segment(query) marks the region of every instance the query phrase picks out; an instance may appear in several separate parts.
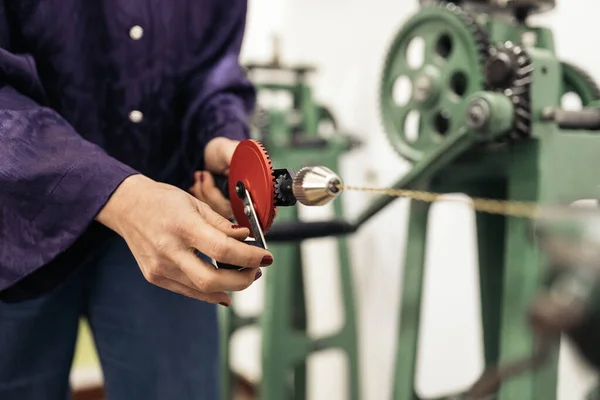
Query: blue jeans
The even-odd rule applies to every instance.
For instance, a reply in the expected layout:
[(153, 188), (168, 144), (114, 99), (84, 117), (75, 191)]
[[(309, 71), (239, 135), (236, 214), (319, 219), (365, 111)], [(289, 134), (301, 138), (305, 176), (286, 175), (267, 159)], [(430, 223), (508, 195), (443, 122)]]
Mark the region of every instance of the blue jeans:
[(69, 376), (80, 317), (85, 316), (89, 320), (98, 351), (105, 379), (105, 389), (109, 400), (214, 400), (218, 399), (219, 343), (216, 306), (169, 292), (146, 282), (125, 242), (120, 238), (112, 241), (92, 260), (79, 268), (55, 290), (41, 298), (20, 303), (8, 304), (0, 302), (0, 400), (64, 400), (69, 398)]

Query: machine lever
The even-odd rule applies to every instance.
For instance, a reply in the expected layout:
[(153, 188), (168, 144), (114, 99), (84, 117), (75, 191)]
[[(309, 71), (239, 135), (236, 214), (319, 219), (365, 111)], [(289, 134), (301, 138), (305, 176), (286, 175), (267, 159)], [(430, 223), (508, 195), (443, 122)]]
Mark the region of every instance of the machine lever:
[[(250, 194), (242, 182), (237, 182), (236, 188), (236, 192), (244, 204), (244, 211), (248, 219), (253, 238), (247, 238), (244, 242), (250, 245), (262, 248), (266, 250), (268, 249), (264, 236), (263, 231), (260, 225)], [(220, 269), (233, 269), (240, 270), (245, 269), (242, 267), (219, 262), (217, 262), (217, 267)]]

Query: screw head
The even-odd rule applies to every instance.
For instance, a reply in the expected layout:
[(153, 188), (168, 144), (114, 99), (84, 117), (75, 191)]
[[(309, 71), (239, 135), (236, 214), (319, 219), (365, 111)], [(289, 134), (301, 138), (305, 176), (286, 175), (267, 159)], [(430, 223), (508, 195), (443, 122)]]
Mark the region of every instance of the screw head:
[(414, 87), (414, 99), (419, 102), (423, 102), (427, 101), (430, 96), (433, 89), (433, 83), (430, 77), (426, 75), (421, 75), (416, 79)]
[(486, 125), (489, 120), (490, 116), (490, 109), (488, 104), (485, 100), (481, 99), (477, 99), (468, 106), (466, 117), (466, 124), (469, 128), (474, 129), (481, 129)]

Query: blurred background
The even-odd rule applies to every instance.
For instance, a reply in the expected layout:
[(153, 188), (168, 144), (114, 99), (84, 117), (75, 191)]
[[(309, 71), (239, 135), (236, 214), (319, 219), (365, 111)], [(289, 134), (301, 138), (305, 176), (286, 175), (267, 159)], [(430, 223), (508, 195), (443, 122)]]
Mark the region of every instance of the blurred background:
[[(310, 77), (315, 98), (333, 112), (341, 129), (352, 133), (363, 141), (363, 146), (342, 157), (339, 173), (349, 185), (388, 186), (409, 169), (409, 165), (392, 150), (383, 131), (378, 111), (379, 82), (385, 55), (400, 26), (420, 8), (416, 0), (250, 0), (246, 38), (243, 47), (242, 62), (269, 62), (273, 53), (273, 36), (279, 37), (282, 62), (314, 65), (318, 71)], [(429, 397), (459, 390), (469, 385), (480, 375), (483, 368), (475, 246), (474, 215), (467, 205), (441, 203), (434, 206), (429, 231), (423, 326), (419, 352), (417, 383), (420, 394)], [(389, 399), (393, 381), (393, 368), (407, 220), (407, 201), (398, 200), (349, 239), (350, 257), (357, 299), (361, 390), (364, 399)], [(339, 328), (343, 322), (335, 243), (330, 238), (307, 241), (302, 248), (305, 259), (309, 330), (315, 336), (324, 335)], [(555, 11), (532, 19), (534, 23), (548, 26), (554, 31), (559, 57), (586, 69), (596, 80), (600, 80), (600, 52), (596, 51), (596, 34), (589, 35), (597, 28), (600, 3), (596, 0), (559, 0)], [(309, 359), (309, 400), (344, 400), (345, 358), (334, 351), (326, 351)], [(568, 341), (563, 341), (560, 357), (559, 400), (579, 400), (595, 383), (595, 377), (571, 349)], [(231, 362), (236, 372), (252, 382), (260, 381), (260, 330), (248, 328), (236, 334), (232, 346)], [(102, 380), (87, 332), (83, 330), (71, 381), (75, 388), (91, 387)], [(259, 280), (252, 288), (234, 298), (234, 304), (241, 313), (259, 313), (263, 303), (264, 280)], [(367, 204), (371, 195), (347, 192), (341, 199), (346, 216), (356, 216)], [(301, 216), (307, 220), (327, 217), (332, 212), (330, 207), (311, 209), (300, 207)], [(277, 263), (273, 268), (286, 268)]]

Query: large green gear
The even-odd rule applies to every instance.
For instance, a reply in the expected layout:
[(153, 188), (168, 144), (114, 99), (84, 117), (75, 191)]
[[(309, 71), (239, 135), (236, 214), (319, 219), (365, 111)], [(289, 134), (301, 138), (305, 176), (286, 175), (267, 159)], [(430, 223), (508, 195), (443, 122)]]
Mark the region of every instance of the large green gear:
[[(462, 125), (468, 97), (472, 94), (485, 88), (485, 81), (483, 67), (487, 54), (489, 43), (487, 35), (471, 16), (453, 3), (439, 3), (423, 8), (402, 27), (392, 44), (386, 58), (380, 85), (380, 109), (383, 126), (392, 147), (403, 157), (415, 163), (440, 143), (446, 135), (456, 130)], [(415, 38), (421, 38), (424, 42), (424, 56), (422, 66), (415, 68), (409, 65), (407, 54), (409, 47)], [(406, 104), (399, 104), (394, 97), (394, 87), (402, 80), (406, 82), (411, 81), (412, 93)], [(419, 112), (418, 138), (408, 137), (405, 127), (410, 115), (414, 115)]]

